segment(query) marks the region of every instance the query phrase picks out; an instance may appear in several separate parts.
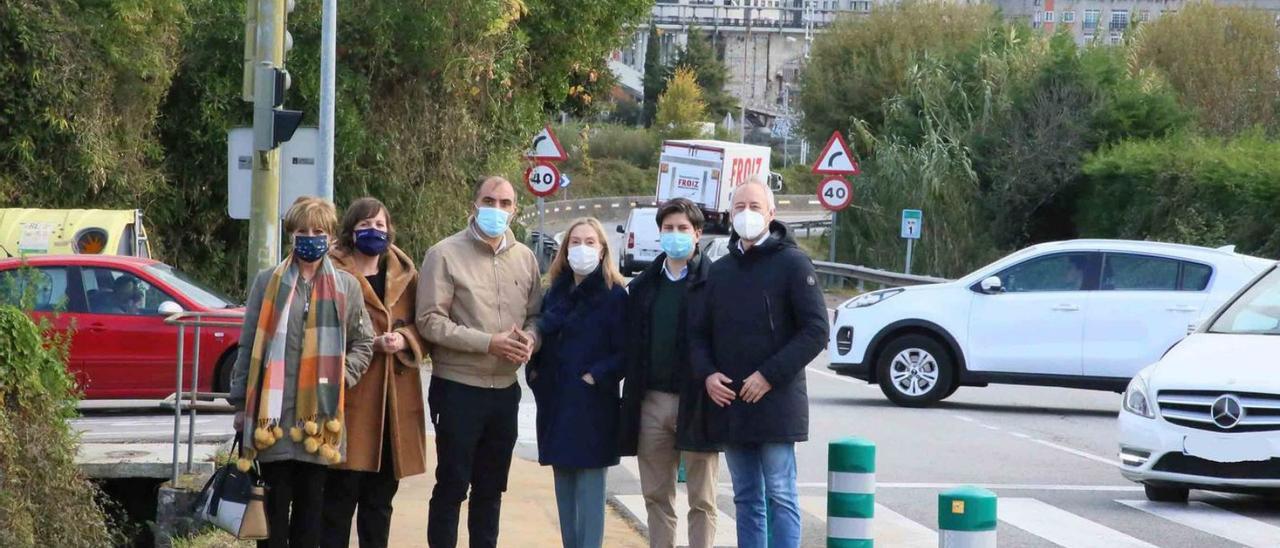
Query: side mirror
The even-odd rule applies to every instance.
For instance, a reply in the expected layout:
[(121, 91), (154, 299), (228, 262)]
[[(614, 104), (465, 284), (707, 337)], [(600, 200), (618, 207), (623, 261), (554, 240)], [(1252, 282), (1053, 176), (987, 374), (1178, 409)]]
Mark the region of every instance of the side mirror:
[(616, 232), (619, 234), (625, 234), (625, 230), (623, 226), (621, 225), (617, 225), (616, 228)]
[(161, 314), (167, 316), (183, 312), (185, 310), (178, 303), (171, 301), (165, 301), (160, 304), (157, 310)]
[(1001, 279), (997, 276), (992, 276), (981, 280), (980, 287), (985, 294), (996, 294), (1004, 292), (1004, 290)]

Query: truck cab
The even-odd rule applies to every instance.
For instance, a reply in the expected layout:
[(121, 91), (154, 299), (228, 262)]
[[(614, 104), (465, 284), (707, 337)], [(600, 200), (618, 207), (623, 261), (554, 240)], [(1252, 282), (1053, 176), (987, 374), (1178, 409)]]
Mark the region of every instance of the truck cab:
[(0, 208), (0, 258), (36, 255), (112, 255), (150, 258), (151, 252), (141, 210), (58, 209)]

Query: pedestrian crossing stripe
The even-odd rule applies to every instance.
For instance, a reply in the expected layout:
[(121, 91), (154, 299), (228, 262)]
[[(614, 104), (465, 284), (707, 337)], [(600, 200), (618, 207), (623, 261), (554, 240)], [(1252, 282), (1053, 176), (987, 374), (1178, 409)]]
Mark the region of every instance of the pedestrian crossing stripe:
[[(1155, 548), (1152, 544), (1034, 498), (1009, 497), (998, 500), (998, 518), (1003, 527), (1010, 526), (1065, 548), (1093, 548), (1099, 546), (1119, 548)], [(1116, 503), (1194, 530), (1252, 548), (1275, 548), (1280, 537), (1280, 527), (1203, 502), (1178, 503), (1156, 503), (1143, 500), (1115, 500)], [(881, 504), (874, 504), (874, 517), (870, 519), (835, 518), (827, 522), (827, 496), (800, 496), (799, 505), (803, 513), (827, 524), (826, 530), (831, 538), (872, 538), (877, 546), (891, 546), (895, 548), (934, 548), (939, 546), (939, 533), (933, 528), (917, 522)], [(717, 510), (715, 546), (736, 546), (736, 521), (725, 512)], [(682, 485), (675, 504), (678, 520), (677, 545), (688, 545), (687, 530), (688, 505)], [(617, 501), (642, 525), (648, 520), (642, 495), (616, 496)], [(731, 498), (721, 495), (720, 502), (732, 506)]]
[(1179, 503), (1160, 503), (1143, 500), (1120, 500), (1119, 503), (1159, 517), (1172, 522), (1190, 527), (1253, 548), (1273, 548), (1280, 543), (1280, 528), (1267, 523), (1201, 502)]
[(1095, 548), (1101, 546), (1112, 548), (1157, 548), (1153, 545), (1038, 500), (1030, 498), (1001, 498), (998, 502), (997, 510), (1000, 521), (1065, 548)]

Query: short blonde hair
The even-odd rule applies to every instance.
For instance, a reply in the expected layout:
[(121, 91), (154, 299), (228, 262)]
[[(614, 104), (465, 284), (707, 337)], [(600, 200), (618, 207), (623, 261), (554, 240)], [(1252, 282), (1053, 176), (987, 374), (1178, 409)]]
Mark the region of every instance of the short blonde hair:
[(326, 234), (336, 236), (338, 222), (335, 206), (327, 200), (313, 196), (301, 196), (291, 205), (284, 218), (284, 229), (286, 234), (291, 234), (297, 230), (309, 228), (316, 228), (324, 230)]
[(601, 264), (599, 268), (603, 269), (606, 287), (611, 288), (625, 284), (625, 278), (620, 274), (617, 263), (612, 254), (608, 235), (602, 224), (595, 218), (588, 217), (575, 220), (565, 232), (565, 236), (549, 269), (549, 276), (552, 281), (556, 280), (562, 272), (571, 270), (568, 264), (567, 253), (569, 246), (569, 239), (573, 231), (580, 226), (588, 224), (596, 233), (597, 238), (601, 245)]

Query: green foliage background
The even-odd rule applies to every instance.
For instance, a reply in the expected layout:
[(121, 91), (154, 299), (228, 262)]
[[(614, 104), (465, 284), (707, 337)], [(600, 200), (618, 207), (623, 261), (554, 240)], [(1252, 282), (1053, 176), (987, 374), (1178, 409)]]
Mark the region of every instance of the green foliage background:
[[(840, 260), (889, 268), (901, 268), (903, 246), (897, 230), (901, 208), (925, 210), (925, 237), (916, 245), (916, 271), (955, 277), (1009, 251), (1038, 242), (1083, 237), (1153, 239), (1210, 245), (1237, 244), (1241, 251), (1273, 256), (1280, 251), (1280, 238), (1268, 226), (1280, 186), (1265, 158), (1277, 146), (1269, 140), (1274, 100), (1228, 101), (1214, 95), (1204, 83), (1206, 74), (1227, 82), (1224, 93), (1241, 96), (1243, 88), (1267, 90), (1278, 80), (1271, 57), (1280, 34), (1263, 12), (1198, 5), (1193, 13), (1176, 13), (1137, 27), (1121, 46), (1077, 46), (1069, 34), (1047, 34), (1001, 20), (990, 6), (911, 2), (878, 8), (869, 17), (844, 19), (815, 41), (811, 60), (802, 74), (803, 129), (812, 142), (824, 142), (834, 129), (849, 135), (865, 174), (855, 179), (855, 205), (840, 217)], [(1227, 136), (1215, 139), (1196, 137), (1204, 133)], [(1235, 60), (1232, 51), (1249, 53)]]
[[(240, 100), (244, 0), (179, 0), (60, 1), (10, 0), (0, 4), (0, 206), (142, 208), (147, 214), (160, 258), (231, 293), (242, 294), (247, 223), (226, 216), (226, 131), (250, 124), (250, 105)], [(370, 194), (386, 201), (396, 221), (402, 247), (414, 255), (464, 224), (471, 182), (485, 173), (520, 176), (522, 145), (555, 110), (593, 113), (592, 93), (606, 98), (609, 79), (600, 77), (601, 60), (627, 36), (624, 29), (648, 13), (649, 0), (611, 0), (585, 3), (574, 0), (353, 0), (340, 5), (335, 160), (336, 205)], [(304, 125), (314, 125), (318, 99), (319, 0), (300, 0), (287, 25), (295, 43), (285, 62), (294, 80), (285, 105), (305, 111)]]

